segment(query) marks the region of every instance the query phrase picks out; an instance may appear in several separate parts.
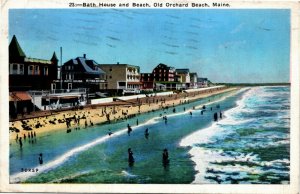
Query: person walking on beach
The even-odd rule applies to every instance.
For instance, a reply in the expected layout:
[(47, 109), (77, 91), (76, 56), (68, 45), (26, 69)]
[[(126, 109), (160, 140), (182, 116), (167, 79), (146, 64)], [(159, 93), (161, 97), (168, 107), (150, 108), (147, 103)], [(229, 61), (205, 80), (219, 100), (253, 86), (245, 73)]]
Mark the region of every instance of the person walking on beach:
[(19, 138), (18, 137), (18, 133), (16, 136), (16, 142), (17, 142)]
[(148, 139), (149, 135), (148, 128), (146, 129), (144, 135), (145, 133), (145, 138)]
[(219, 116), (221, 120), (222, 118), (222, 112), (220, 110)]
[(19, 141), (20, 147), (22, 150), (22, 144), (23, 146), (22, 142), (22, 138), (20, 136)]
[(38, 157), (39, 161), (39, 164), (42, 165), (43, 163), (43, 156), (41, 152), (39, 155), (39, 159)]
[(135, 161), (133, 156), (133, 152), (132, 152), (131, 148), (128, 148), (128, 160), (129, 166), (133, 166), (133, 165)]
[(23, 136), (24, 142), (26, 139), (26, 134), (24, 134), (24, 138)]
[(190, 115), (192, 116), (192, 111), (190, 111)]
[(138, 127), (139, 123), (138, 118), (136, 121), (136, 124)]
[(162, 158), (162, 162), (164, 167), (166, 167), (169, 163), (168, 149), (167, 151), (166, 147), (163, 151)]

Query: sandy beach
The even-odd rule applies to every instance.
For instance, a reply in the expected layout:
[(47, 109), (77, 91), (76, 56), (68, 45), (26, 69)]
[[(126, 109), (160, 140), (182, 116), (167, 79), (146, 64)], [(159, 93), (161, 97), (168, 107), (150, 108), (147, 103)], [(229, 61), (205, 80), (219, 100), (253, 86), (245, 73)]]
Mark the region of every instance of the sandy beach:
[[(114, 123), (124, 119), (132, 117), (138, 114), (174, 106), (181, 104), (186, 103), (213, 95), (235, 90), (238, 88), (223, 88), (221, 89), (214, 89), (203, 92), (195, 92), (174, 94), (166, 96), (155, 96), (131, 100), (111, 103), (88, 106), (81, 110), (72, 110), (57, 112), (53, 112), (52, 115), (38, 117), (10, 122), (10, 127), (14, 127), (20, 130), (19, 134), (13, 131), (10, 131), (10, 140), (15, 140), (17, 136), (22, 138), (30, 136), (34, 134), (38, 135), (46, 132), (60, 130), (81, 128), (106, 122)], [(70, 126), (66, 126), (68, 122)], [(26, 128), (30, 130), (25, 130)]]

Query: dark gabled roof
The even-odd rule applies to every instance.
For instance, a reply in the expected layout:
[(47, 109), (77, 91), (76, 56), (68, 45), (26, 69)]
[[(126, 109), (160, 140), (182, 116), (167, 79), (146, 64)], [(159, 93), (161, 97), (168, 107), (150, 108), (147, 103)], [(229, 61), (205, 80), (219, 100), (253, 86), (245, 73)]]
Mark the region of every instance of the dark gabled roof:
[(199, 82), (204, 81), (208, 81), (208, 78), (197, 78), (198, 83)]
[(196, 72), (192, 72), (191, 71), (190, 76), (197, 76), (197, 73)]
[[(74, 59), (72, 59), (70, 60), (63, 64), (65, 64), (82, 65), (85, 71), (84, 73), (89, 74), (99, 75), (102, 74), (107, 74), (104, 71), (99, 68), (97, 63), (93, 60), (87, 60), (86, 58), (82, 57), (78, 57)], [(93, 69), (93, 68), (97, 66), (97, 70)]]
[(189, 69), (176, 69), (175, 71), (178, 73), (187, 73), (185, 74), (189, 73)]
[(26, 57), (26, 56), (18, 42), (16, 36), (14, 35), (9, 46), (9, 56), (12, 57)]
[(162, 63), (158, 64), (155, 68), (157, 68), (161, 67), (167, 69), (173, 69), (175, 68)]
[(140, 67), (136, 65), (132, 65), (123, 63), (121, 64), (122, 63), (117, 63), (115, 64), (98, 64), (101, 66), (111, 66), (112, 68), (115, 67), (122, 66), (135, 68), (140, 69)]
[(51, 60), (52, 61), (58, 61), (57, 57), (55, 52), (54, 52), (52, 57)]

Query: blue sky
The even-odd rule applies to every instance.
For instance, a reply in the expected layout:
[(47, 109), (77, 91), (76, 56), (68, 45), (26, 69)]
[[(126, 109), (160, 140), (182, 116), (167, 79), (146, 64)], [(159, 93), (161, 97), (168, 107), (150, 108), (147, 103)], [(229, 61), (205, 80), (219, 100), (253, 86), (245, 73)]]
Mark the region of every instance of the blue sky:
[(197, 72), (199, 77), (206, 77), (215, 82), (289, 82), (290, 69), (289, 65), (290, 49), (290, 11), (282, 9), (260, 9), (254, 10), (242, 9), (136, 9), (12, 9), (9, 13), (9, 42), (15, 34), (27, 57), (50, 59), (54, 50), (60, 59), (60, 47), (63, 47), (63, 62), (87, 53), (87, 58), (94, 59), (98, 64), (126, 63), (141, 66), (141, 72), (151, 72), (157, 64), (162, 63), (178, 68), (189, 68), (191, 72)]

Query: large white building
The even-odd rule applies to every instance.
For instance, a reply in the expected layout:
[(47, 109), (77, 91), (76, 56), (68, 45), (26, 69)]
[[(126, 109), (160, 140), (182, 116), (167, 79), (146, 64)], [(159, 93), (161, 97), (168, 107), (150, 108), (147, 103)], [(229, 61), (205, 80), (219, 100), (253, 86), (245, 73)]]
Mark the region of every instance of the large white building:
[(103, 64), (99, 65), (99, 66), (102, 70), (106, 72), (107, 84), (107, 88), (106, 88), (109, 93), (126, 94), (133, 94), (140, 93), (141, 86), (142, 84), (140, 81), (140, 68), (141, 67), (127, 64), (122, 64), (116, 63), (118, 64)]

